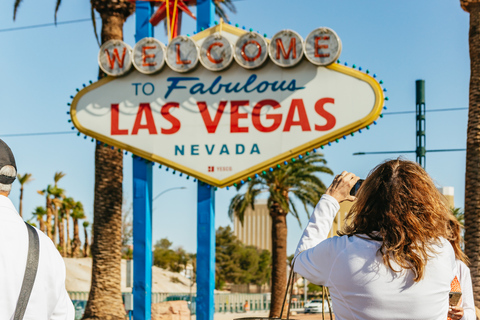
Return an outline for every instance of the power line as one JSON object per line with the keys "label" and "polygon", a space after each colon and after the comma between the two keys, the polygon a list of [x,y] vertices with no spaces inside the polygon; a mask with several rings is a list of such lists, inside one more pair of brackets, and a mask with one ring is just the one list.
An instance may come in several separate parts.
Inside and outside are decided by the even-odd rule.
{"label": "power line", "polygon": [[63,131],[61,132],[49,132],[31,133],[27,133],[9,134],[0,134],[0,137],[18,137],[29,136],[48,135],[55,135],[66,134],[70,134],[77,133],[74,131]]}
{"label": "power line", "polygon": [[[34,25],[26,26],[11,28],[4,29],[0,29],[0,32],[7,32],[23,30],[28,29],[32,29],[60,25],[78,23],[82,22],[91,21],[91,17],[86,19],[82,19],[65,21],[54,23],[50,23]],[[97,20],[101,18],[97,17],[96,20]]]}
{"label": "power line", "polygon": [[[438,112],[451,111],[468,110],[468,108],[447,108],[443,109],[436,109],[426,110],[426,112]],[[386,112],[382,114],[387,115],[392,115],[403,114],[407,114],[416,113],[416,111],[399,111],[397,112]]]}
{"label": "power line", "polygon": [[[412,153],[416,153],[416,151],[377,151],[373,152],[357,152],[352,154],[355,155],[361,155],[380,154],[397,154]],[[425,152],[451,152],[466,151],[466,149],[436,149],[432,150],[425,150]]]}

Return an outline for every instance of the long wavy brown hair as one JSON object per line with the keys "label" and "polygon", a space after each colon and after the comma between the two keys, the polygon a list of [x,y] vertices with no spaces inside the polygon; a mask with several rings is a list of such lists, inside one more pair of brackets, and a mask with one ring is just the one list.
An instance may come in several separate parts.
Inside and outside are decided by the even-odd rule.
{"label": "long wavy brown hair", "polygon": [[464,263],[468,265],[469,263],[468,257],[464,253],[461,248],[462,238],[461,234],[462,226],[458,221],[456,217],[452,214],[450,214],[449,219],[449,227],[450,235],[449,239],[452,246],[454,250],[456,259],[463,261]]}
{"label": "long wavy brown hair", "polygon": [[384,262],[392,271],[401,272],[394,269],[392,262],[396,263],[400,268],[412,270],[415,276],[413,281],[418,282],[423,278],[426,264],[430,256],[435,253],[433,247],[442,237],[451,240],[453,231],[450,227],[450,218],[451,214],[447,205],[428,174],[416,163],[398,158],[382,163],[372,170],[358,191],[357,198],[346,218],[347,223],[339,235],[364,235],[374,240],[381,241],[381,246],[378,251],[382,256]]}

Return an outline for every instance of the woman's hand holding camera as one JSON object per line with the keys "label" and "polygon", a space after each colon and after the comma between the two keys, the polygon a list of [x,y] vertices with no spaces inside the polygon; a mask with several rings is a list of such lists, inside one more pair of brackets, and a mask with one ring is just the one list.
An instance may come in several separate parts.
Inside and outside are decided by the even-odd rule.
{"label": "woman's hand holding camera", "polygon": [[348,171],[343,171],[341,174],[336,176],[333,181],[331,185],[327,188],[326,194],[333,197],[340,203],[344,201],[355,201],[356,197],[350,195],[350,191],[355,184],[360,178],[355,175],[355,174],[347,172]]}
{"label": "woman's hand holding camera", "polygon": [[448,317],[452,319],[453,320],[458,320],[462,318],[464,314],[464,310],[462,307],[458,306],[449,306]]}

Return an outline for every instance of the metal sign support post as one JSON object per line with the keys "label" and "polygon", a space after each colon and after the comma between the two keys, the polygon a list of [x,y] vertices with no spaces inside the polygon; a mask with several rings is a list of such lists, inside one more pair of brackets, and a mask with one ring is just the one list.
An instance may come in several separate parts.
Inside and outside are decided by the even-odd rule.
{"label": "metal sign support post", "polygon": [[196,280],[197,286],[196,309],[196,315],[198,320],[213,320],[214,312],[214,298],[215,276],[215,219],[214,215],[215,199],[215,192],[212,186],[198,182],[197,201],[197,275]]}
{"label": "metal sign support post", "polygon": [[[209,185],[198,182],[197,201],[197,285],[196,312],[196,316],[198,320],[213,320],[214,316],[214,298],[215,276],[215,200],[215,194],[214,187]],[[197,1],[197,33],[213,25],[214,15],[214,5],[212,0]]]}
{"label": "metal sign support post", "polygon": [[[133,238],[134,282],[133,286],[134,300],[134,320],[151,320],[151,314],[152,267],[152,164],[136,157],[133,161]],[[153,36],[153,26],[149,23],[149,19],[152,13],[150,2],[136,1],[136,30],[135,39],[137,42],[143,38]]]}

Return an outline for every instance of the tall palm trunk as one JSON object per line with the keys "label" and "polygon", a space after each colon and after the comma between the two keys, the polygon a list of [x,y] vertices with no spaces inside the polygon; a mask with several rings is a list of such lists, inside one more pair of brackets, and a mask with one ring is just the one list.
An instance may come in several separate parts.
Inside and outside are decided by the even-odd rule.
{"label": "tall palm trunk", "polygon": [[58,230],[59,225],[58,221],[59,217],[57,208],[56,208],[54,204],[52,207],[54,217],[53,234],[54,243],[57,247],[59,243],[59,239],[58,234],[59,234]]}
{"label": "tall palm trunk", "polygon": [[462,7],[470,13],[470,19],[469,42],[471,70],[470,80],[469,103],[469,110],[467,136],[466,170],[465,187],[465,251],[471,262],[470,270],[471,270],[474,298],[476,307],[480,308],[480,208],[480,116],[480,4],[475,1],[461,1]]}
{"label": "tall palm trunk", "polygon": [[286,216],[288,212],[284,212],[278,203],[273,202],[270,207],[270,214],[272,218],[272,278],[271,299],[270,318],[279,318],[285,293],[287,278],[287,229]]}
{"label": "tall palm trunk", "polygon": [[122,153],[98,144],[96,149],[95,174],[94,222],[93,232],[95,239],[91,249],[93,261],[92,270],[92,282],[88,301],[83,319],[124,319],[125,313],[122,302],[121,289],[121,231],[122,183],[123,177],[121,169],[123,157]]}
{"label": "tall palm trunk", "polygon": [[60,216],[58,216],[59,219],[57,224],[59,237],[59,246],[62,256],[66,257],[65,237],[63,219],[60,218]]}
{"label": "tall palm trunk", "polygon": [[[73,237],[73,241],[72,256],[76,258],[79,256],[80,249],[81,243],[79,236],[79,228],[78,219],[73,219],[73,224],[74,228],[73,229],[74,233]],[[88,241],[87,237],[85,241]]]}
{"label": "tall palm trunk", "polygon": [[20,190],[19,208],[19,213],[20,217],[23,217],[23,195],[24,187],[25,186],[21,185]]}
{"label": "tall palm trunk", "polygon": [[72,256],[71,244],[70,235],[70,210],[68,209],[66,210],[65,211],[66,229],[66,239],[65,252],[65,256],[68,257]]}
{"label": "tall palm trunk", "polygon": [[87,228],[84,224],[84,239],[85,237],[84,244],[83,255],[84,257],[88,257],[89,253],[89,249],[88,234]]}
{"label": "tall palm trunk", "polygon": [[45,223],[42,216],[38,216],[37,219],[37,220],[39,223],[39,227],[40,231],[45,232],[46,232]]}
{"label": "tall palm trunk", "polygon": [[46,204],[46,216],[47,214],[46,221],[46,232],[48,237],[54,242],[54,237],[52,231],[52,213],[51,200],[47,193]]}
{"label": "tall palm trunk", "polygon": [[[95,153],[95,185],[94,208],[94,220],[93,233],[95,240],[91,247],[92,259],[92,279],[90,292],[83,319],[114,319],[123,320],[125,316],[121,292],[121,246],[122,204],[123,162],[123,153],[97,143]],[[128,16],[134,12],[135,4],[127,0],[91,0],[92,7],[100,14],[102,21],[101,39],[102,43],[112,39],[123,40],[123,26]]]}

